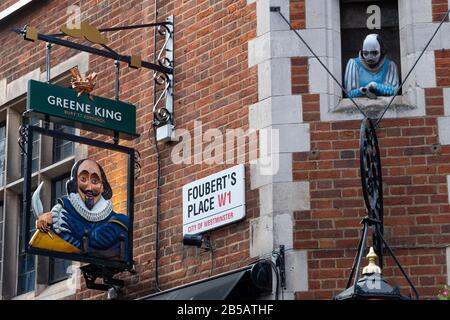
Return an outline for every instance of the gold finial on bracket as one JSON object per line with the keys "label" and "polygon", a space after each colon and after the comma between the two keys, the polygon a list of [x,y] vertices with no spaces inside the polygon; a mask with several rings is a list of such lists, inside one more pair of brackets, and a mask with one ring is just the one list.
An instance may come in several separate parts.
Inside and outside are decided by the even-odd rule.
{"label": "gold finial on bracket", "polygon": [[369,263],[365,268],[364,266],[362,274],[365,275],[377,273],[375,274],[381,274],[381,268],[375,264],[375,262],[378,257],[375,252],[373,248],[374,247],[370,247],[369,253],[366,256],[369,261]]}
{"label": "gold finial on bracket", "polygon": [[76,38],[83,38],[92,43],[104,45],[108,44],[108,39],[104,36],[94,27],[87,22],[85,21],[80,23],[80,28],[69,28],[66,26],[61,26],[60,31],[69,36]]}
{"label": "gold finial on bracket", "polygon": [[72,75],[71,83],[72,87],[76,90],[78,94],[77,95],[78,97],[85,93],[89,94],[89,100],[93,100],[92,95],[91,97],[90,93],[94,88],[96,84],[97,73],[94,72],[90,74],[84,80],[80,73],[77,66],[73,68],[70,71]]}
{"label": "gold finial on bracket", "polygon": [[24,39],[30,41],[34,41],[38,40],[38,32],[37,28],[30,26],[26,26],[25,28],[25,32]]}
{"label": "gold finial on bracket", "polygon": [[130,59],[130,63],[129,66],[133,68],[137,69],[141,68],[142,64],[142,61],[140,56],[138,55],[132,55]]}

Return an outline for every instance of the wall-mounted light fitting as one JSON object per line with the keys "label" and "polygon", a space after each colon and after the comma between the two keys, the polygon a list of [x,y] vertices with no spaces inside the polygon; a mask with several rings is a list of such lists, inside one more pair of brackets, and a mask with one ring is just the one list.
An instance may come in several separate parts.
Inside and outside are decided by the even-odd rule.
{"label": "wall-mounted light fitting", "polygon": [[191,246],[195,246],[199,248],[203,248],[207,251],[212,250],[210,237],[208,235],[192,234],[187,234],[183,236],[183,244],[186,245]]}

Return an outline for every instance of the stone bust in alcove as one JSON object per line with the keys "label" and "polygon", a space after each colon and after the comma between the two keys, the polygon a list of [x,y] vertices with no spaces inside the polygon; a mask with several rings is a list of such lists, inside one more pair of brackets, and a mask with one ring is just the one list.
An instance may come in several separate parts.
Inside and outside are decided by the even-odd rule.
{"label": "stone bust in alcove", "polygon": [[350,98],[365,97],[372,99],[376,99],[380,96],[393,96],[397,91],[399,84],[399,78],[396,64],[386,56],[385,51],[381,37],[377,34],[369,34],[365,39],[363,43],[362,49],[359,53],[358,57],[349,60],[345,72],[345,87]]}

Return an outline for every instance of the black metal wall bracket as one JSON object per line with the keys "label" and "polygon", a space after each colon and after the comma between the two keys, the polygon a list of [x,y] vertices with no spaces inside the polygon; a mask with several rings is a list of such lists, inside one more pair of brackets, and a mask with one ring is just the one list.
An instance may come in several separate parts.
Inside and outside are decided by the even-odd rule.
{"label": "black metal wall bracket", "polygon": [[415,287],[403,268],[390,247],[384,238],[380,230],[381,221],[370,217],[365,217],[361,222],[362,226],[363,225],[361,238],[358,247],[357,252],[347,284],[346,289],[350,288],[353,278],[353,286],[354,294],[356,294],[358,280],[360,279],[360,274],[361,264],[363,257],[364,252],[367,245],[368,237],[368,229],[372,226],[379,226],[374,228],[374,232],[373,237],[378,239],[382,242],[383,246],[389,253],[394,260],[397,266],[400,270],[403,276],[416,296],[416,299],[419,300],[419,295]]}
{"label": "black metal wall bracket", "polygon": [[[92,264],[89,264],[84,266],[80,267],[80,269],[85,279],[87,288],[95,290],[114,292],[114,296],[111,298],[115,298],[124,286],[124,281],[119,279],[114,278],[115,275],[123,271],[123,270],[100,266]],[[104,283],[97,283],[96,280],[98,279],[102,279]]]}
{"label": "black metal wall bracket", "polygon": [[[145,61],[141,61],[135,56],[121,55],[105,45],[102,46],[107,50],[100,49],[90,46],[59,38],[65,34],[50,34],[50,35],[38,33],[36,29],[30,26],[26,26],[21,29],[17,28],[11,30],[23,36],[25,40],[34,41],[39,40],[44,41],[47,43],[59,45],[93,54],[117,61],[128,63],[129,67],[137,68],[141,67],[153,70],[167,74],[173,74],[173,69],[170,67],[152,63]],[[135,29],[147,27],[165,26],[169,24],[167,21],[163,23],[158,23],[139,25],[124,26],[112,28],[99,29],[100,32],[118,31],[120,30]]]}
{"label": "black metal wall bracket", "polygon": [[19,128],[19,133],[20,137],[18,139],[18,144],[21,150],[21,154],[22,156],[27,155],[26,146],[28,142],[28,131],[26,125],[21,125]]}
{"label": "black metal wall bracket", "polygon": [[[154,92],[153,113],[154,115],[153,126],[157,129],[156,140],[166,142],[173,141],[177,141],[174,130],[175,130],[174,119],[174,79],[173,74],[162,74],[161,72],[155,71],[153,76],[154,82]],[[164,28],[158,28],[158,34],[164,37],[164,42],[157,56],[155,51],[155,62],[162,66],[174,68],[174,29],[173,25],[174,19],[173,15],[166,18],[167,26]],[[156,88],[160,88],[159,92],[157,95]],[[156,32],[155,34],[155,50],[156,48]]]}
{"label": "black metal wall bracket", "polygon": [[383,207],[383,190],[382,171],[380,154],[377,136],[375,126],[370,118],[364,118],[361,124],[360,133],[360,170],[363,194],[368,214],[361,222],[363,226],[360,240],[349,278],[347,284],[346,289],[350,288],[353,279],[353,294],[356,294],[358,280],[360,279],[360,270],[364,252],[367,246],[368,238],[368,229],[372,228],[372,234],[373,246],[378,255],[380,268],[383,269],[384,251],[386,249],[394,260],[401,272],[415,294],[417,299],[420,299],[416,289],[386,241],[383,236],[384,230]]}
{"label": "black metal wall bracket", "polygon": [[[164,89],[157,101],[153,106],[152,110],[158,123],[158,141],[163,140],[174,140],[173,99],[173,85],[174,81],[173,77],[174,69],[174,37],[173,16],[169,16],[165,22],[160,22],[98,29],[98,33],[111,32],[125,30],[147,28],[157,28],[159,34],[165,36],[165,42],[157,58],[155,54],[154,62],[141,61],[141,55],[134,55],[130,56],[120,54],[105,44],[98,42],[92,42],[95,44],[100,45],[102,49],[96,48],[90,45],[86,45],[63,39],[60,38],[68,35],[64,33],[50,34],[42,34],[34,27],[25,25],[22,29],[18,28],[12,29],[13,32],[23,36],[24,40],[32,41],[33,42],[39,40],[46,42],[47,53],[46,58],[47,77],[47,82],[50,83],[51,53],[52,44],[59,45],[114,60],[115,76],[115,99],[119,101],[120,87],[119,74],[120,62],[125,62],[132,68],[138,69],[142,67],[154,71],[153,77],[155,85],[164,85]],[[159,102],[164,98],[165,102],[165,107],[158,107]],[[119,145],[119,138],[117,134],[114,137],[114,143]],[[156,32],[155,34],[155,47],[156,45]]]}
{"label": "black metal wall bracket", "polygon": [[286,278],[285,259],[285,247],[284,245],[280,245],[279,251],[278,254],[276,261],[276,265],[279,269],[280,275],[280,284],[283,289],[286,289]]}

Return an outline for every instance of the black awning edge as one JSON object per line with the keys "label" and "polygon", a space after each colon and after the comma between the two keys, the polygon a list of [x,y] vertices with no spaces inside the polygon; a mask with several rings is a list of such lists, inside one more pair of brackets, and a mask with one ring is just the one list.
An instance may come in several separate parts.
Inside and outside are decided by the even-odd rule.
{"label": "black awning edge", "polygon": [[[137,299],[138,300],[163,300],[167,299],[174,300],[225,300],[230,294],[235,297],[236,289],[241,288],[243,283],[251,282],[253,287],[259,292],[261,291],[261,280],[260,282],[261,271],[266,267],[266,275],[269,269],[269,279],[270,292],[272,287],[272,271],[271,267],[267,267],[268,262],[259,260],[247,266],[210,277],[172,288],[159,292],[154,293]],[[264,279],[264,271],[263,276]]]}

